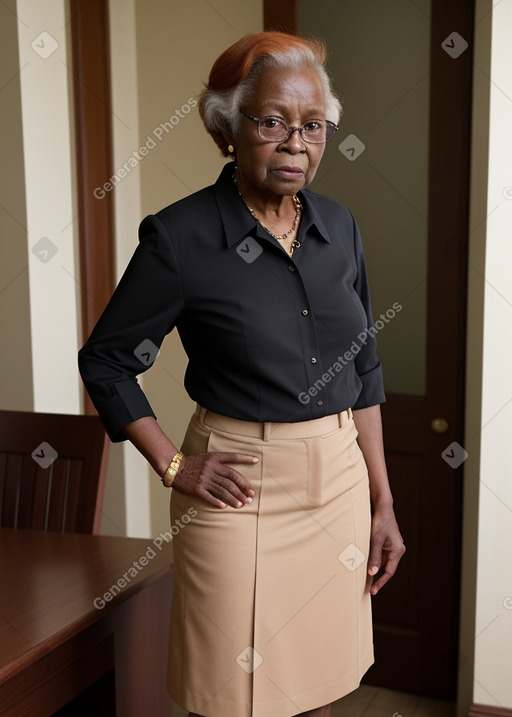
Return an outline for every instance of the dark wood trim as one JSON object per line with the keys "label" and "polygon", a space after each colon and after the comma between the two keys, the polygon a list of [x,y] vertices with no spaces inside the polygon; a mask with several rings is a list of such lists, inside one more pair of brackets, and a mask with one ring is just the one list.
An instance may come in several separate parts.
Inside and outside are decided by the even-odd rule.
{"label": "dark wood trim", "polygon": [[264,14],[264,31],[276,30],[293,34],[298,34],[298,0],[280,0],[280,2],[275,2],[275,0],[264,0],[263,6]]}
{"label": "dark wood trim", "polygon": [[512,717],[512,709],[508,708],[490,706],[481,704],[473,704],[470,709],[467,717]]}
{"label": "dark wood trim", "polygon": [[[112,294],[115,284],[113,234],[113,192],[105,192],[103,199],[95,198],[93,191],[101,186],[113,175],[112,145],[108,5],[107,0],[70,0],[76,149],[78,215],[79,227],[81,303],[82,315],[82,340],[86,340]],[[85,389],[84,413],[95,413]]]}
{"label": "dark wood trim", "polygon": [[[468,253],[472,78],[474,3],[466,0],[454,0],[448,4],[442,0],[432,0],[432,11],[430,93],[430,124],[429,169],[436,182],[429,181],[429,241],[428,268],[430,281],[428,286],[427,347],[427,396],[432,394],[434,402],[441,396],[445,397],[445,406],[430,405],[432,418],[441,411],[450,424],[461,426],[460,432],[452,439],[463,441],[464,406],[459,400],[465,389],[465,351],[466,325],[460,319],[467,302],[467,257]],[[440,49],[442,41],[453,31],[449,28],[456,28],[469,44],[468,49],[455,60]],[[454,288],[454,301],[447,303],[438,290],[440,283]],[[449,360],[443,352],[443,346],[455,346],[457,350],[450,353]],[[436,342],[428,341],[430,335],[438,337]]]}

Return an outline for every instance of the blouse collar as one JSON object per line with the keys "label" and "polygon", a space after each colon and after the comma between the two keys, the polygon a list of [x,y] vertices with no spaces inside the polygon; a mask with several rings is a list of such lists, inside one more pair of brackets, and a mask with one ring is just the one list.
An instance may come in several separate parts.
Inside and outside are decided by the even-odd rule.
{"label": "blouse collar", "polygon": [[[225,232],[226,241],[229,248],[256,230],[256,234],[260,236],[260,225],[249,212],[238,192],[233,180],[235,162],[228,162],[224,167],[214,186],[215,195]],[[301,233],[314,227],[318,236],[329,243],[331,242],[328,232],[314,204],[315,195],[306,190],[301,190],[298,195],[303,207],[301,222]],[[261,237],[265,238],[264,230]]]}

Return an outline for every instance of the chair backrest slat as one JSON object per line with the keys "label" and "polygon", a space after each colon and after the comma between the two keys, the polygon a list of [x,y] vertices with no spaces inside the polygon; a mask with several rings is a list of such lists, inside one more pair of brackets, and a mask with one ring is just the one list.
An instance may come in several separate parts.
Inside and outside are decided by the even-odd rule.
{"label": "chair backrest slat", "polygon": [[100,420],[97,416],[82,416],[0,411],[0,525],[7,527],[67,532],[99,532],[109,442]]}

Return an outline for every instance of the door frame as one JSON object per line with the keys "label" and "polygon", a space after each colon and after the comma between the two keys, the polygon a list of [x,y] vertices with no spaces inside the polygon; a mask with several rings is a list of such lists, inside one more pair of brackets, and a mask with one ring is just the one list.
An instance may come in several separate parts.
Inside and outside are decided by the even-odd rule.
{"label": "door frame", "polygon": [[[113,173],[112,110],[110,79],[110,67],[109,4],[107,0],[70,0],[68,10],[70,16],[73,75],[73,97],[75,125],[76,186],[77,187],[80,294],[82,329],[82,344],[87,339],[113,292],[115,285],[114,258],[114,198],[112,192],[103,192],[104,196],[100,199],[95,197],[94,190],[104,184]],[[88,394],[83,387],[84,414],[97,413]]]}

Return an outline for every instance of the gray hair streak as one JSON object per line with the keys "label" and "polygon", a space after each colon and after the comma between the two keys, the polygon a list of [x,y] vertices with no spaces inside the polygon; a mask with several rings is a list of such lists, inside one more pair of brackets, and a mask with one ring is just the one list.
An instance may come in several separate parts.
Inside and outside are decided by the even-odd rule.
{"label": "gray hair streak", "polygon": [[241,117],[239,109],[247,103],[256,87],[260,74],[267,69],[300,69],[307,66],[317,72],[322,86],[325,104],[326,119],[337,124],[342,114],[342,106],[340,101],[333,91],[331,80],[324,66],[309,48],[283,48],[283,52],[269,52],[259,57],[255,60],[247,77],[239,84],[227,90],[222,91],[206,89],[202,91],[199,102],[202,119],[207,130],[214,138],[224,155],[228,157],[227,143],[222,136],[222,132],[226,132],[236,138],[238,133]]}

